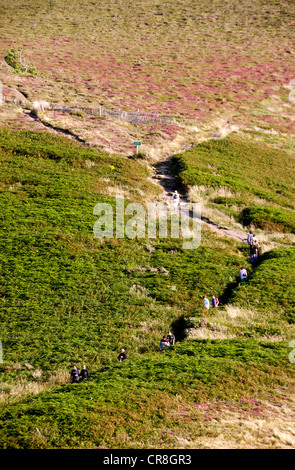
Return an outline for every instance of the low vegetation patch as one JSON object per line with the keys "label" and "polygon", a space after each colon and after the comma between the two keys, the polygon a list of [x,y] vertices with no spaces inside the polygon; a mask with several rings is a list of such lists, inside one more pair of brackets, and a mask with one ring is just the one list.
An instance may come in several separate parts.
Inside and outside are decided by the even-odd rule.
{"label": "low vegetation patch", "polygon": [[281,209],[276,207],[254,207],[247,207],[243,208],[238,218],[241,223],[245,226],[254,226],[255,228],[259,228],[263,230],[268,230],[272,231],[281,232],[295,233],[295,211],[285,209]]}
{"label": "low vegetation patch", "polygon": [[12,48],[8,51],[4,58],[8,65],[9,65],[13,68],[14,72],[20,74],[37,75],[37,70],[35,66],[29,63],[27,59],[24,58],[22,46],[17,49]]}
{"label": "low vegetation patch", "polygon": [[230,301],[232,303],[242,307],[251,307],[257,309],[271,322],[273,327],[281,323],[285,320],[294,325],[295,321],[294,311],[295,312],[294,272],[295,248],[282,248],[269,251],[263,255],[259,264],[249,278],[245,285],[241,285],[236,289],[233,290]]}

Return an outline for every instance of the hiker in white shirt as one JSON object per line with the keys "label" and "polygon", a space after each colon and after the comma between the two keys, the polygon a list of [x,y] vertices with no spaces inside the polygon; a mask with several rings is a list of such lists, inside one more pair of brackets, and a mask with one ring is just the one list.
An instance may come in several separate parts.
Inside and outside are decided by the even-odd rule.
{"label": "hiker in white shirt", "polygon": [[240,277],[241,281],[245,281],[247,278],[247,271],[244,266],[240,269]]}
{"label": "hiker in white shirt", "polygon": [[178,209],[177,208],[179,204],[179,199],[180,201],[179,195],[177,191],[176,189],[172,196],[172,201],[174,209]]}

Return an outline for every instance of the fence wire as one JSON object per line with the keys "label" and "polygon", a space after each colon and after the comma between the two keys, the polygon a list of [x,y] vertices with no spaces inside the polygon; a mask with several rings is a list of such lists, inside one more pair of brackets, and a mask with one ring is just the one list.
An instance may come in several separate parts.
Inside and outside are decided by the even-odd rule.
{"label": "fence wire", "polygon": [[86,114],[94,115],[99,117],[108,116],[117,119],[133,123],[158,123],[166,125],[176,124],[176,117],[161,115],[154,113],[142,113],[138,112],[130,113],[125,111],[110,109],[104,106],[100,106],[97,108],[89,108],[77,106],[73,107],[59,106],[50,109],[67,113],[73,112],[82,112]]}
{"label": "fence wire", "polygon": [[[155,113],[148,113],[134,112],[132,113],[120,110],[116,110],[108,108],[102,105],[96,108],[91,108],[80,106],[56,106],[40,101],[40,109],[45,112],[47,109],[50,110],[65,113],[83,113],[94,116],[101,117],[108,116],[112,118],[132,123],[144,124],[155,123],[165,125],[179,125],[180,121],[184,122],[192,118],[162,115]],[[28,102],[23,100],[11,99],[2,96],[1,101],[9,103],[13,103],[24,107],[28,107]]]}

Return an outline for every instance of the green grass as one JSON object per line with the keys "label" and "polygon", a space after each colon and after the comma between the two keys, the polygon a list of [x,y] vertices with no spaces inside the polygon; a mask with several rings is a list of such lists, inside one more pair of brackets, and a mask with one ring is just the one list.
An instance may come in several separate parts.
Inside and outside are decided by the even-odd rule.
{"label": "green grass", "polygon": [[272,230],[278,232],[284,232],[295,233],[295,226],[294,211],[272,207],[245,207],[241,212],[239,217],[239,221],[245,226],[254,226],[263,230]]}
{"label": "green grass", "polygon": [[[148,250],[150,240],[106,239],[102,244],[93,236],[93,226],[97,216],[93,216],[93,208],[99,202],[108,202],[114,207],[114,198],[103,195],[105,183],[96,191],[98,178],[107,177],[107,184],[127,184],[132,188],[134,178],[148,188],[153,197],[154,185],[147,186],[146,178],[148,174],[146,166],[122,157],[113,158],[54,137],[28,133],[2,132],[2,203],[5,208],[1,222],[3,228],[1,270],[3,282],[1,288],[1,307],[5,314],[1,334],[7,360],[17,361],[21,350],[23,359],[43,368],[68,365],[77,357],[96,363],[106,351],[117,349],[122,342],[137,351],[152,347],[160,328],[166,327],[185,310],[189,312],[201,311],[203,291],[215,291],[219,295],[237,275],[241,254],[237,246],[223,252],[223,268],[217,267],[220,260],[219,247],[204,246],[197,250],[182,250],[181,240],[155,240],[152,252]],[[149,338],[140,330],[140,322],[152,323],[156,318],[159,324]],[[90,159],[98,164],[88,169],[82,163]],[[110,162],[117,168],[110,171]],[[77,331],[77,336],[72,337],[72,331]],[[113,335],[118,339],[113,345]]]}
{"label": "green grass", "polygon": [[[241,447],[294,447],[294,365],[288,359],[290,340],[294,339],[294,248],[276,249],[264,254],[255,270],[249,263],[247,247],[202,228],[202,244],[197,250],[182,250],[182,240],[114,239],[99,241],[93,236],[94,206],[101,201],[115,206],[115,194],[124,194],[125,203],[154,201],[161,191],[151,181],[147,160],[170,154],[223,128],[227,121],[241,129],[238,136],[203,143],[173,158],[176,175],[186,191],[192,186],[202,187],[207,208],[263,230],[294,233],[294,138],[293,106],[288,99],[293,57],[288,44],[293,40],[294,9],[291,0],[259,2],[241,2],[171,0],[119,2],[72,1],[70,6],[64,1],[1,1],[0,77],[5,97],[27,100],[25,109],[5,102],[0,110],[1,120],[7,127],[45,129],[48,124],[80,138],[88,147],[50,134],[0,129],[0,228],[0,334],[4,362],[0,366],[0,448],[160,448]],[[100,103],[110,108],[190,117],[182,127],[128,124],[75,111],[66,116],[53,110],[38,114],[43,124],[27,111],[41,98],[53,104],[97,108]],[[20,61],[5,63],[7,52],[22,45],[24,58],[36,66],[37,76],[14,72]],[[91,379],[76,386],[68,383],[72,362],[86,363],[91,373]],[[161,353],[157,343],[171,327],[178,338],[175,346]],[[203,294],[219,296],[221,307],[205,312],[202,307]],[[130,156],[134,140],[141,140],[143,152],[136,158],[124,158],[121,154]],[[239,266],[246,265],[250,277],[245,284],[238,283]],[[128,360],[119,365],[117,355],[121,346],[126,347]]]}
{"label": "green grass", "polygon": [[[206,230],[202,230],[202,245],[194,250],[183,250],[181,239],[105,239],[102,243],[93,236],[93,207],[99,202],[108,202],[115,208],[115,199],[105,191],[110,186],[118,189],[128,186],[129,196],[125,202],[151,200],[159,193],[149,181],[150,171],[143,162],[88,149],[72,141],[50,135],[3,130],[0,134],[1,178],[1,264],[0,315],[4,362],[0,368],[0,387],[2,400],[0,411],[3,427],[0,433],[0,448],[91,448],[95,447],[132,448],[179,448],[179,435],[192,442],[214,432],[196,416],[196,403],[223,403],[244,412],[245,404],[240,400],[276,399],[276,389],[283,386],[290,391],[294,380],[294,368],[288,360],[288,326],[292,327],[293,304],[285,305],[275,293],[268,300],[268,318],[285,331],[282,340],[273,343],[265,340],[265,329],[248,335],[246,325],[235,325],[236,339],[216,340],[190,340],[191,318],[205,319],[202,296],[214,294],[225,301],[247,307],[250,289],[254,305],[260,291],[256,279],[272,288],[268,281],[268,263],[275,264],[280,290],[292,289],[291,276],[294,253],[291,249],[265,258],[254,272],[248,261],[248,249],[233,240],[220,238]],[[91,373],[90,380],[76,386],[68,383],[72,363],[86,363]],[[170,328],[174,329],[178,341],[175,346],[162,353],[158,349],[159,340]],[[250,272],[250,280],[241,287],[238,282],[239,266],[245,264]],[[126,347],[128,359],[120,365],[116,360],[121,346]],[[253,413],[250,400],[246,412]]]}
{"label": "green grass", "polygon": [[[253,226],[262,229],[294,233],[295,186],[294,181],[294,158],[283,150],[267,148],[264,144],[255,143],[237,136],[233,136],[218,140],[214,140],[199,144],[186,152],[173,156],[172,161],[174,171],[180,182],[187,191],[192,187],[197,186],[206,190],[208,202],[208,207],[214,208],[234,217],[245,226]],[[222,189],[229,194],[216,196],[216,190]]]}
{"label": "green grass", "polygon": [[229,302],[245,307],[252,307],[259,310],[268,320],[278,324],[285,319],[291,324],[295,324],[294,277],[294,268],[295,252],[294,248],[272,250],[264,254],[259,264],[247,282],[247,286],[242,286],[237,290],[233,291]]}
{"label": "green grass", "polygon": [[[292,383],[292,366],[286,359],[287,350],[286,345],[266,343],[258,343],[252,340],[224,341],[221,346],[219,341],[191,341],[186,344],[179,344],[169,351],[156,354],[146,354],[144,357],[128,360],[119,365],[111,365],[92,375],[89,380],[77,385],[65,385],[0,410],[3,425],[0,435],[0,448],[96,448],[175,448],[179,446],[176,436],[183,435],[192,439],[206,434],[205,424],[196,414],[197,405],[211,400],[229,404],[235,402],[240,409],[245,408],[245,401],[252,402],[252,407],[257,410],[263,399],[275,400],[274,387],[285,386]],[[182,415],[187,416],[183,421]]]}

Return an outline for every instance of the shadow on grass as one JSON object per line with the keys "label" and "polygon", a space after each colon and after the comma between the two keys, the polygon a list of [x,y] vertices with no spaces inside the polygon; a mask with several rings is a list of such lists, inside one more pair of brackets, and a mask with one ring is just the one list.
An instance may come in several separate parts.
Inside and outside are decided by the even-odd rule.
{"label": "shadow on grass", "polygon": [[185,339],[187,335],[187,329],[191,327],[192,326],[190,321],[188,317],[182,315],[176,319],[171,325],[171,329],[174,333],[176,342],[181,341]]}

